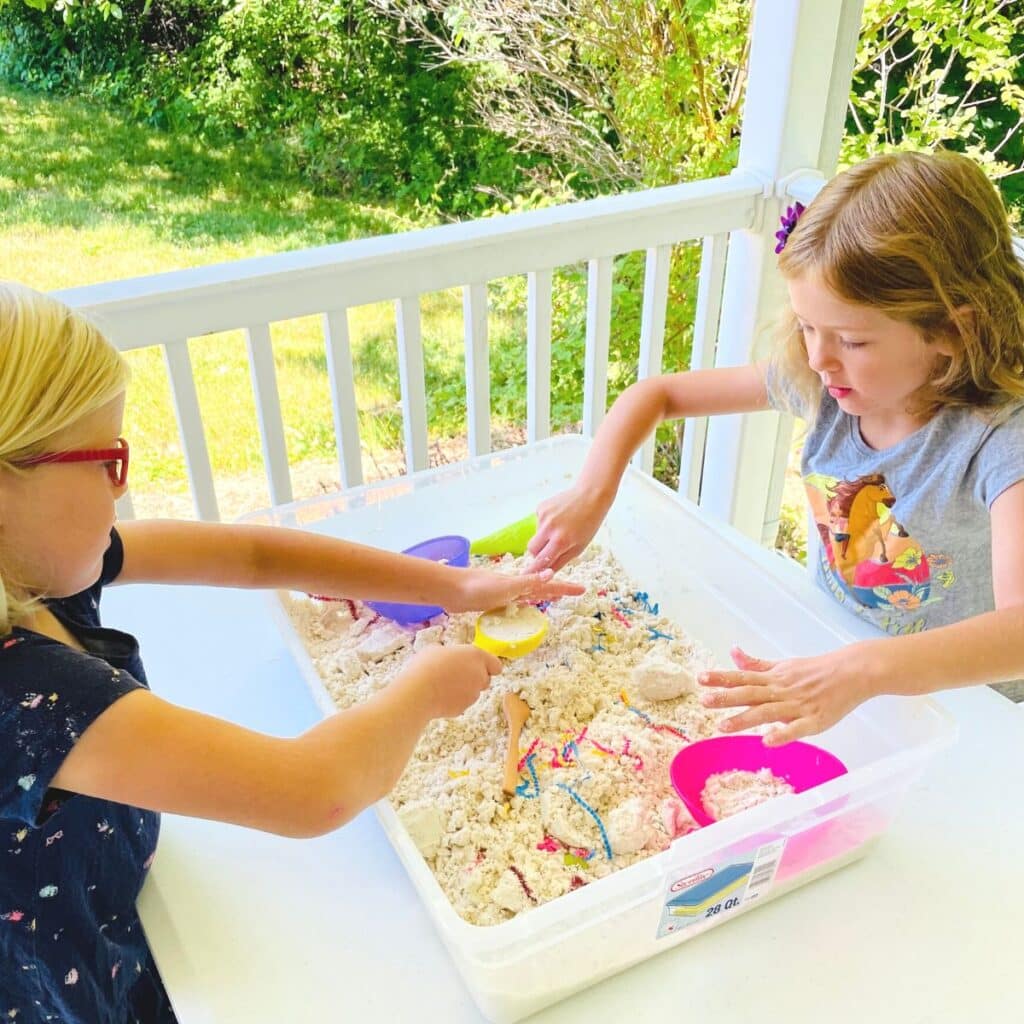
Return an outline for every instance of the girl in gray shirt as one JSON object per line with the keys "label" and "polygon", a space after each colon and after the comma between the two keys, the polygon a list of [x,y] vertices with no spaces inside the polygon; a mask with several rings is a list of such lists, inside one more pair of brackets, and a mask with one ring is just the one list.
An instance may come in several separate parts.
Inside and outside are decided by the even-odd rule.
{"label": "girl in gray shirt", "polygon": [[1006,213],[998,193],[975,163],[955,153],[891,153],[870,158],[829,182],[806,210],[798,204],[784,216],[776,250],[790,296],[778,352],[768,364],[670,374],[638,382],[620,396],[603,422],[577,482],[538,508],[539,529],[530,545],[536,567],[559,567],[585,547],[608,510],[629,457],[663,419],[776,408],[794,412],[809,424],[801,462],[811,518],[810,567],[817,580],[837,601],[875,623],[885,635],[816,657],[766,661],[734,649],[737,671],[709,671],[700,678],[707,706],[746,708],[721,725],[728,732],[774,722],[765,742],[781,743],[823,731],[865,700],[880,693],[909,694],[1024,677],[1024,273],[1013,252]]}

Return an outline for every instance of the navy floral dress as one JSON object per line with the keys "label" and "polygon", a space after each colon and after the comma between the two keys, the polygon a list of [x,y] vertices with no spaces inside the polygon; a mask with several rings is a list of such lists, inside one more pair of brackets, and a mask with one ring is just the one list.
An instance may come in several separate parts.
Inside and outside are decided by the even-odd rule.
{"label": "navy floral dress", "polygon": [[102,588],[120,573],[124,550],[114,530],[99,581],[73,597],[46,602],[51,612],[87,650],[86,654],[33,631],[17,627],[0,641],[0,1020],[26,1024],[45,1021],[78,1024],[160,1024],[175,1021],[143,934],[134,903],[154,856],[159,828],[158,813],[53,789],[49,784],[78,737],[121,696],[147,686],[137,642],[131,635],[100,626],[98,610]]}

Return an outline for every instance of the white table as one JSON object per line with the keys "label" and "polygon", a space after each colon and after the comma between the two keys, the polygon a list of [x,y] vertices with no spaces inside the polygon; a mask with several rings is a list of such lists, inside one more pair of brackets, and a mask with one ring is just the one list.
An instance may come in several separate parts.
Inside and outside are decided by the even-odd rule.
{"label": "white table", "polygon": [[[629,970],[531,1018],[537,1022],[696,1020],[728,1024],[743,1022],[919,1024],[1019,1021],[1024,1013],[1019,946],[1024,914],[1020,861],[1024,848],[1024,711],[985,687],[941,698],[961,723],[960,742],[933,761],[891,830],[865,859]],[[226,825],[165,815],[159,854],[140,900],[142,920],[182,1024],[357,1021],[474,1022],[482,1020],[371,812],[329,837],[310,841],[289,840]],[[320,717],[271,619],[267,596],[257,593],[174,587],[132,587],[109,590],[104,599],[104,621],[139,635],[152,688],[167,699],[271,733],[294,736]]]}

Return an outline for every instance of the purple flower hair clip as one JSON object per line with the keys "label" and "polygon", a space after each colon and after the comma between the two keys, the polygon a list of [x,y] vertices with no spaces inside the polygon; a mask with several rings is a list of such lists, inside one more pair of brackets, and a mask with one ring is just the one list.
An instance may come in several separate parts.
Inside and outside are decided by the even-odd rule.
{"label": "purple flower hair clip", "polygon": [[777,241],[774,252],[779,255],[786,246],[790,235],[796,225],[799,218],[806,208],[802,203],[796,202],[794,206],[787,207],[786,213],[781,218],[781,227],[775,234]]}

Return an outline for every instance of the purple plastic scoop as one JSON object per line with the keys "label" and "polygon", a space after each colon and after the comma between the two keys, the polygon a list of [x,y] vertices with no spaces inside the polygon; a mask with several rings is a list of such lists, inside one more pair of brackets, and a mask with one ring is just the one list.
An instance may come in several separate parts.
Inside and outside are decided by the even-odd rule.
{"label": "purple plastic scoop", "polygon": [[[403,554],[424,558],[458,567],[466,567],[469,563],[470,542],[468,538],[456,535],[446,535],[429,539],[404,550]],[[367,605],[379,614],[403,625],[421,622],[441,613],[444,609],[439,606],[433,606],[387,602],[367,601]]]}
{"label": "purple plastic scoop", "polygon": [[708,778],[715,774],[738,770],[755,772],[766,767],[774,776],[786,780],[797,794],[847,773],[847,769],[839,759],[827,751],[811,744],[798,741],[775,747],[766,746],[759,735],[737,735],[715,737],[695,742],[677,752],[670,766],[670,778],[680,798],[699,825],[706,826],[715,821],[704,808],[701,796]]}

